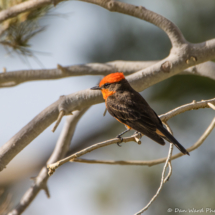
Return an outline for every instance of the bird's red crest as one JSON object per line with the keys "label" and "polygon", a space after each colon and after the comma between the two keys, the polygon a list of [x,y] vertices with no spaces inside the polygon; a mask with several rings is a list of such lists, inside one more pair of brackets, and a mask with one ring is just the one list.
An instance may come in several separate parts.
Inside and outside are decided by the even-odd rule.
{"label": "bird's red crest", "polygon": [[123,79],[125,79],[124,74],[119,72],[115,73],[112,73],[104,77],[100,82],[99,86],[101,87],[103,84],[108,83],[115,83],[121,81]]}

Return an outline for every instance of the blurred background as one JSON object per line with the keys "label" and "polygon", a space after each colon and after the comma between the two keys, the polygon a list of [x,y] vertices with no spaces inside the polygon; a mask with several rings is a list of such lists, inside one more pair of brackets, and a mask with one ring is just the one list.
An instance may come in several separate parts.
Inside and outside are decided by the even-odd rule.
{"label": "blurred background", "polygon": [[[0,48],[0,69],[6,68],[8,72],[13,71],[27,69],[55,68],[58,63],[63,66],[96,62],[106,62],[116,60],[136,60],[140,61],[159,60],[168,56],[171,46],[166,34],[156,27],[144,21],[121,14],[113,13],[94,5],[76,1],[68,1],[59,4],[56,8],[52,8],[43,18],[39,19],[39,25],[46,29],[29,39],[30,49],[35,57],[28,57],[29,53],[20,54],[19,48],[14,50],[2,44]],[[160,183],[163,164],[152,167],[140,166],[113,166],[94,164],[69,163],[60,167],[47,183],[52,197],[48,200],[43,190],[23,214],[40,215],[75,214],[100,215],[133,214],[145,206],[155,193]],[[214,209],[215,201],[214,196],[215,180],[214,161],[215,147],[215,131],[213,131],[200,148],[191,153],[190,157],[184,156],[172,162],[173,172],[169,182],[165,184],[160,195],[145,214],[147,215],[166,214],[168,208],[178,208],[183,209],[194,208],[199,209],[209,207]],[[36,115],[61,96],[94,86],[103,77],[99,76],[82,76],[57,80],[29,82],[13,87],[0,89],[1,104],[0,137],[0,145],[4,144]],[[0,196],[3,203],[7,195],[12,209],[15,206],[26,191],[32,184],[30,177],[37,175],[54,148],[64,123],[65,118],[60,124],[55,133],[51,132],[52,125],[47,129],[18,155],[13,160],[1,174],[0,181],[0,186],[4,193]],[[201,42],[215,37],[215,2],[210,0],[173,1],[169,0],[132,0],[132,4],[141,5],[166,17],[175,23],[181,30],[188,41],[195,43]],[[209,99],[214,97],[215,87],[214,81],[207,78],[185,75],[179,75],[152,86],[141,93],[158,114],[164,113],[176,107],[195,100]],[[104,103],[91,107],[79,122],[70,148],[74,152],[92,144],[114,137],[124,130],[124,126],[119,123],[108,114],[103,118],[105,106]],[[120,147],[114,145],[103,148],[90,153],[83,157],[91,159],[136,160],[150,160],[166,156],[169,144],[163,147],[143,136],[141,146],[134,143],[126,143]],[[189,147],[195,143],[205,130],[214,116],[214,111],[210,109],[203,109],[190,111],[173,118],[169,122],[175,136],[185,147]],[[174,148],[174,154],[179,152]]]}

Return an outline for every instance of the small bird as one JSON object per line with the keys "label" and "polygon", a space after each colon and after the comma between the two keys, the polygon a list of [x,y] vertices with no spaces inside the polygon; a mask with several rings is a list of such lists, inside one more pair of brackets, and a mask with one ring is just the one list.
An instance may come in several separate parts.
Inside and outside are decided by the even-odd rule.
{"label": "small bird", "polygon": [[160,119],[153,109],[149,105],[141,95],[133,89],[125,78],[123,73],[117,72],[118,73],[113,73],[106,76],[101,80],[98,86],[91,88],[91,90],[101,90],[105,103],[107,109],[110,114],[111,115],[126,126],[127,129],[116,137],[120,138],[125,133],[132,129],[150,138],[161,145],[165,145],[164,139],[172,143],[184,154],[189,155],[189,152],[168,132],[163,125]]}

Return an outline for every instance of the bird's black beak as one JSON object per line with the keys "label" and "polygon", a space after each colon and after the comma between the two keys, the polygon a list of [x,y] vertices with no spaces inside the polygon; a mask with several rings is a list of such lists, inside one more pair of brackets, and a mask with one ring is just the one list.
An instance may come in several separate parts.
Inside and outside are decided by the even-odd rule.
{"label": "bird's black beak", "polygon": [[98,86],[96,86],[89,89],[93,90],[100,90],[102,89]]}

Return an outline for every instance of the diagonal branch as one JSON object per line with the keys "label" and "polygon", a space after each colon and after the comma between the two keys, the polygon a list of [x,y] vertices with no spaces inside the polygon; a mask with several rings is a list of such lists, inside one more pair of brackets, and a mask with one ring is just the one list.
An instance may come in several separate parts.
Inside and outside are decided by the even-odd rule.
{"label": "diagonal branch", "polygon": [[[77,158],[85,154],[102,147],[113,144],[118,142],[119,141],[118,137],[110,140],[95,144],[84,149],[61,160],[56,162],[57,163],[50,164],[46,167],[49,169],[49,175],[53,174],[55,170],[56,169],[60,166],[69,161],[74,162],[78,161]],[[211,100],[203,101],[199,102],[195,102],[181,106],[172,110],[167,113],[160,116],[161,120],[166,124],[166,121],[173,117],[186,111],[191,110],[208,107],[212,106],[207,104],[210,104],[215,103],[215,99]],[[166,161],[166,158],[161,158],[163,159],[159,159],[150,161],[139,161],[141,162],[136,161],[94,161],[90,160],[89,163],[93,163],[112,164],[124,164],[135,165],[135,162],[139,165],[146,165],[151,166],[162,163]],[[209,135],[213,129],[215,124],[215,117],[214,119],[211,123],[207,129],[197,142],[191,147],[187,149],[189,152],[195,149],[200,146]],[[129,137],[123,138],[123,142],[127,142],[132,141],[138,142],[135,137],[139,134]],[[171,160],[181,156],[184,154],[180,153],[179,153],[171,157]],[[89,161],[87,160],[83,160],[83,159],[80,161],[87,162]],[[171,129],[167,126],[168,130],[170,130]]]}
{"label": "diagonal branch", "polygon": [[[155,165],[160,164],[165,162],[167,158],[163,158],[149,161],[126,161],[120,160],[122,161],[104,160],[93,160],[77,158],[72,161],[72,162],[76,162],[92,164],[99,164],[118,165],[135,165],[148,166],[150,167]],[[194,145],[186,149],[189,153],[190,152],[194,150],[200,146],[210,134],[213,130],[215,127],[215,117],[202,135]],[[177,154],[172,156],[171,159],[172,160],[173,160],[180,157],[184,155],[185,154],[179,153]]]}
{"label": "diagonal branch", "polygon": [[[65,115],[69,114],[75,110],[79,110],[86,107],[103,102],[103,100],[100,92],[93,92],[89,90],[85,90],[66,96],[61,97],[59,100],[52,104],[44,110],[39,114],[6,143],[0,148],[0,171],[25,147],[42,132],[51,124],[56,120],[58,116],[60,111],[64,111]],[[160,61],[145,69],[128,76],[127,78],[133,88],[138,91],[141,91],[154,84],[173,76],[190,67],[207,61],[215,58],[215,39],[198,44],[187,43],[179,47],[176,46],[172,48],[169,56],[161,61]],[[121,8],[119,12],[123,12],[122,4],[118,5],[118,2],[117,5]],[[133,16],[140,14],[133,11]],[[101,2],[96,0],[93,2]],[[108,3],[104,0],[103,2]]]}
{"label": "diagonal branch", "polygon": [[[75,159],[96,149],[110,145],[117,143],[121,143],[119,138],[116,138],[112,139],[95,144],[88,147],[67,157],[54,163],[47,165],[48,170],[49,168],[48,174],[51,175],[54,173],[57,168],[66,163],[70,161],[72,162]],[[140,145],[139,134],[135,134],[130,137],[123,138],[122,144],[123,143],[124,143],[132,141],[136,142]]]}
{"label": "diagonal branch", "polygon": [[[77,123],[82,116],[87,110],[88,109],[83,109],[83,110],[75,112],[73,116],[68,116],[66,122],[59,138],[57,142],[54,150],[47,163],[47,164],[55,162],[64,157],[68,151],[71,142],[75,129]],[[46,166],[44,166],[41,170],[37,177],[34,178],[34,183],[26,192],[15,209],[14,209],[7,215],[18,215],[22,213],[29,205],[34,199],[41,190],[43,189],[46,193],[49,198],[49,193],[47,185],[48,177],[49,179],[48,172]]]}
{"label": "diagonal branch", "polygon": [[[122,72],[126,75],[129,75],[138,71],[146,68],[160,61],[112,61],[114,62],[100,63],[93,63],[80,65],[76,65],[63,67],[59,65],[56,69],[50,69],[28,70],[23,70],[1,73],[0,74],[0,88],[7,87],[11,87],[16,86],[22,83],[30,81],[47,80],[52,80],[70,77],[76,76],[91,75],[107,75],[111,73],[118,72]],[[215,63],[210,61],[186,69],[178,74],[197,75],[210,78],[215,80]]]}

